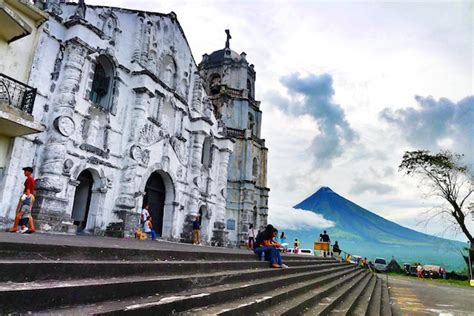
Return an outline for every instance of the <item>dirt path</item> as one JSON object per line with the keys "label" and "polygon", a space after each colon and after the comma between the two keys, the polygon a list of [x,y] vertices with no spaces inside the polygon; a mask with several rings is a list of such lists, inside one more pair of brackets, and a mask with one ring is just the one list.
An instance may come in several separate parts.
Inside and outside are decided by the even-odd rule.
{"label": "dirt path", "polygon": [[474,288],[451,285],[425,281],[419,281],[414,278],[388,276],[389,286],[389,290],[392,303],[392,310],[395,316],[408,315],[440,315],[444,316],[453,315],[474,315]]}

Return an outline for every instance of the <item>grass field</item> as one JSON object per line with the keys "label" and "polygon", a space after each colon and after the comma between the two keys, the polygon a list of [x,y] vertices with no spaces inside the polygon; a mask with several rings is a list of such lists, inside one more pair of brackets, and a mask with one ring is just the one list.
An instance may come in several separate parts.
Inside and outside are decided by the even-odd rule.
{"label": "grass field", "polygon": [[[431,282],[448,284],[460,286],[465,286],[470,287],[470,283],[469,280],[463,280],[465,281],[460,280],[456,280],[446,279],[448,280],[440,279],[433,279],[425,278],[418,281],[423,282]],[[405,274],[401,274],[393,272],[389,272],[388,275],[394,276],[407,277],[405,278],[417,279],[417,278],[413,276],[409,276]]]}

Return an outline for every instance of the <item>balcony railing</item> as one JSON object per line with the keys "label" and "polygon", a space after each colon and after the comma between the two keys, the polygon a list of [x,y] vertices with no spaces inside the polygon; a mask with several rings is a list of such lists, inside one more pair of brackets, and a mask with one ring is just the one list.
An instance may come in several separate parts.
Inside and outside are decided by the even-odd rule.
{"label": "balcony railing", "polygon": [[6,102],[13,107],[18,109],[32,115],[33,107],[36,95],[36,88],[33,88],[23,83],[4,74],[0,73],[0,102]]}
{"label": "balcony railing", "polygon": [[229,128],[227,126],[226,131],[226,136],[234,138],[244,138],[245,136],[245,132],[246,131],[237,129]]}

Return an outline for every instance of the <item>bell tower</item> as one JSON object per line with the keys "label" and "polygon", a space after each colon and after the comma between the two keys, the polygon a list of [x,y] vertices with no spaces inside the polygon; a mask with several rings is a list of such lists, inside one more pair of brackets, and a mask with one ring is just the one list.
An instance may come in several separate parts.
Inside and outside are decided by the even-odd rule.
{"label": "bell tower", "polygon": [[265,140],[261,138],[262,111],[260,109],[260,101],[255,100],[255,89],[256,73],[253,64],[248,63],[245,51],[239,54],[230,48],[231,35],[229,30],[225,30],[226,34],[225,47],[210,54],[204,54],[203,59],[199,66],[199,71],[219,122],[223,126],[227,136],[234,140],[234,151],[231,156],[228,168],[228,175],[226,213],[226,228],[229,233],[229,240],[238,245],[246,242],[249,224],[253,224],[256,228],[267,224],[268,208],[267,165],[267,158],[268,150],[265,145]]}

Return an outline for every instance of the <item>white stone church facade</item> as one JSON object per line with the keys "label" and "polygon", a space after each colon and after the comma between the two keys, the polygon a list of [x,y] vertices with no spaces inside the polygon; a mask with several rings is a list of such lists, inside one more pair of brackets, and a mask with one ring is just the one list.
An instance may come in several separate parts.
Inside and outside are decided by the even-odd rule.
{"label": "white stone church facade", "polygon": [[[207,242],[221,245],[241,243],[251,222],[258,226],[266,224],[268,192],[266,185],[266,149],[260,137],[261,113],[253,97],[255,74],[242,55],[234,60],[242,65],[242,83],[234,76],[233,87],[223,88],[217,93],[211,92],[215,71],[208,67],[205,59],[198,67],[175,13],[163,14],[116,8],[85,5],[81,0],[79,4],[40,0],[35,3],[50,14],[50,19],[42,28],[33,61],[29,82],[34,84],[37,92],[33,115],[47,128],[45,132],[26,136],[15,140],[1,197],[0,217],[11,219],[22,188],[21,166],[31,165],[35,168],[36,198],[33,215],[40,230],[73,233],[77,230],[97,234],[129,236],[137,229],[141,207],[148,205],[157,231],[164,239],[189,240],[192,221],[198,213],[202,215],[202,237]],[[232,114],[229,100],[233,100],[232,107],[244,107],[252,116],[252,123],[247,122],[251,115],[238,114],[237,125],[232,125]],[[242,177],[237,168],[247,170]],[[254,77],[248,84],[247,73]],[[233,90],[232,98],[223,97]]]}

